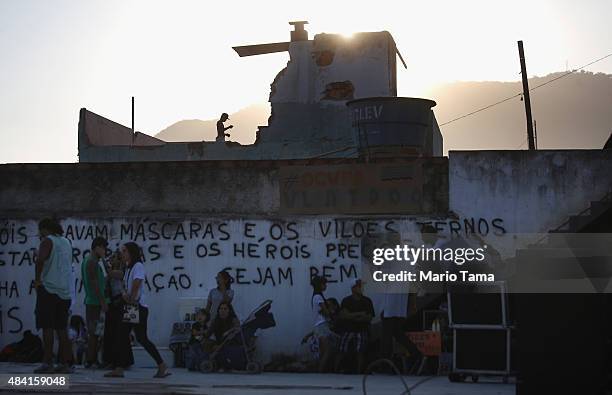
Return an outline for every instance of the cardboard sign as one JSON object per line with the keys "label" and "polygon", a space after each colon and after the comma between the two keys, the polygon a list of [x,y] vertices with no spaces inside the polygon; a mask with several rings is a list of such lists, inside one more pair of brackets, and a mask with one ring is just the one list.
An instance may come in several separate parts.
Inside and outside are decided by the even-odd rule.
{"label": "cardboard sign", "polygon": [[420,352],[425,356],[439,356],[441,353],[441,332],[425,331],[420,332],[407,332],[406,334],[410,340],[414,343]]}

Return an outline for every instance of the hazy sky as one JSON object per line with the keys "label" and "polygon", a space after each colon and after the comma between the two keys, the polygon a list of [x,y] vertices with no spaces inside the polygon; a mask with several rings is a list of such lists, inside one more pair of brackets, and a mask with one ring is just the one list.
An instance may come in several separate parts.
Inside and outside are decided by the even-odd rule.
{"label": "hazy sky", "polygon": [[[221,112],[232,112],[253,103],[266,102],[273,77],[288,61],[288,53],[239,58],[230,47],[237,45],[283,41],[289,40],[290,20],[307,20],[311,39],[315,33],[344,33],[387,30],[392,33],[409,69],[398,69],[399,96],[423,96],[433,84],[462,80],[516,80],[520,79],[516,40],[524,40],[529,76],[571,69],[612,52],[612,31],[609,18],[612,13],[612,1],[603,0],[491,1],[304,1],[300,2],[276,1],[167,1],[163,2],[118,0],[0,0],[0,162],[77,162],[77,136],[78,110],[83,107],[125,125],[131,124],[130,96],[136,96],[136,129],[152,135],[180,119],[213,119]],[[612,74],[612,57],[587,69]]]}

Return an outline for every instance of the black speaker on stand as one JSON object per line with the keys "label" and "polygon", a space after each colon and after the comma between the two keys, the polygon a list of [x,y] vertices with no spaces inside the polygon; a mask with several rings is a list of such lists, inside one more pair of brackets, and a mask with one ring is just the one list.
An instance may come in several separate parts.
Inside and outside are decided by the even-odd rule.
{"label": "black speaker on stand", "polygon": [[506,290],[503,282],[477,284],[473,287],[450,288],[448,294],[448,304],[449,322],[453,332],[453,367],[449,379],[453,381],[463,381],[467,377],[471,377],[473,381],[477,381],[480,376],[501,376],[505,382],[514,372],[511,348],[512,344],[512,325],[510,319]]}

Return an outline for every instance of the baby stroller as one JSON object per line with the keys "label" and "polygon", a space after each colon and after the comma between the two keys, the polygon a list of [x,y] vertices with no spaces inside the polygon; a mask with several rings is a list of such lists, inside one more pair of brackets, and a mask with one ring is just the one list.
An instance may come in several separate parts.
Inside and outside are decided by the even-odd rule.
{"label": "baby stroller", "polygon": [[192,321],[185,321],[181,323],[174,323],[173,326],[170,338],[169,347],[174,355],[174,367],[186,367],[186,356],[189,345],[189,341],[191,333],[191,328],[194,322]]}
{"label": "baby stroller", "polygon": [[239,328],[227,335],[225,339],[214,352],[208,353],[204,353],[204,360],[200,364],[200,370],[204,373],[209,373],[215,371],[221,366],[235,370],[245,370],[250,373],[260,373],[263,369],[262,364],[253,360],[253,356],[256,350],[255,343],[255,334],[258,329],[265,329],[276,326],[273,314],[269,312],[272,302],[271,300],[266,300],[254,310],[249,315],[241,324]]}

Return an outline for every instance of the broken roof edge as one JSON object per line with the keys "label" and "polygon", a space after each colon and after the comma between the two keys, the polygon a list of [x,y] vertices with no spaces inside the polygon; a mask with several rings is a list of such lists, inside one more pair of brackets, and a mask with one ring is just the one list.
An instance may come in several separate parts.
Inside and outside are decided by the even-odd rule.
{"label": "broken roof edge", "polygon": [[130,128],[84,108],[80,108],[79,116],[78,137],[79,141],[79,145],[84,144],[90,146],[159,146],[167,144],[167,142],[158,138],[142,132],[134,131]]}
{"label": "broken roof edge", "polygon": [[359,36],[362,35],[383,34],[387,36],[393,46],[396,54],[399,58],[405,69],[407,69],[407,65],[402,55],[397,46],[397,44],[392,34],[386,30],[381,31],[363,32],[355,32],[349,37],[340,33],[326,33],[324,32],[315,34],[312,41],[318,41],[320,42],[333,37],[334,40],[348,40],[355,39]]}

